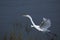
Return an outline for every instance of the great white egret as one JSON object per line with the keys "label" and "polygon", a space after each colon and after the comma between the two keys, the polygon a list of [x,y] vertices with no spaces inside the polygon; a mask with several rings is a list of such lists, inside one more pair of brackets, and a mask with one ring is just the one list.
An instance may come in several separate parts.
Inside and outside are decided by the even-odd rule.
{"label": "great white egret", "polygon": [[31,16],[29,15],[22,15],[25,17],[29,18],[32,24],[31,27],[33,27],[39,31],[44,32],[48,32],[49,34],[53,34],[51,35],[57,36],[57,35],[53,33],[49,30],[48,29],[50,26],[51,28],[51,20],[43,17],[43,20],[40,25],[36,25],[33,21]]}
{"label": "great white egret", "polygon": [[51,26],[51,22],[50,19],[43,18],[43,20],[40,25],[36,25],[33,21],[31,16],[29,15],[22,15],[25,17],[29,18],[32,24],[31,27],[33,27],[39,31],[45,32],[48,31],[48,32],[51,31],[47,29]]}

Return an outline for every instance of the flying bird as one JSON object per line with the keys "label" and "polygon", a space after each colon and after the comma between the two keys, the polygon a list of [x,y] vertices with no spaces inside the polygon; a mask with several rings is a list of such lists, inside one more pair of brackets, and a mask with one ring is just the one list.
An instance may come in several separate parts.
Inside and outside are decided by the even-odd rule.
{"label": "flying bird", "polygon": [[43,20],[40,25],[36,25],[32,19],[33,18],[29,15],[22,15],[25,17],[29,18],[32,24],[31,27],[33,27],[39,31],[45,32],[49,32],[51,31],[47,29],[50,27],[51,27],[51,23],[50,19],[47,19],[43,17]]}
{"label": "flying bird", "polygon": [[32,19],[33,18],[29,15],[22,15],[25,17],[29,18],[32,24],[31,27],[33,27],[39,31],[44,32],[48,32],[48,34],[50,34],[56,37],[58,36],[56,34],[51,32],[48,28],[52,27],[51,26],[51,20],[43,17],[43,19],[41,23],[39,24],[41,25],[36,25]]}

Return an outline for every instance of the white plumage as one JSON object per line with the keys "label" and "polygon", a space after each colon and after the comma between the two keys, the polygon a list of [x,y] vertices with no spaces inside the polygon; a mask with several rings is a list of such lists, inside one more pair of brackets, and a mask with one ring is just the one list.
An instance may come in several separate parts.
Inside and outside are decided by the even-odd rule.
{"label": "white plumage", "polygon": [[36,25],[33,21],[31,16],[29,15],[22,15],[25,17],[29,18],[32,24],[31,27],[33,27],[37,29],[39,31],[46,32],[46,31],[50,32],[51,31],[47,29],[50,27],[51,27],[51,23],[50,19],[43,18],[43,20],[40,25]]}

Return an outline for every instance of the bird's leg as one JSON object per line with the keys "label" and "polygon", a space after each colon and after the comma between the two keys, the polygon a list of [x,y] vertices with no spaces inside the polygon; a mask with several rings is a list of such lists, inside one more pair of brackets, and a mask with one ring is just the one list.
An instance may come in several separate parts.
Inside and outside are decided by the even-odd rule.
{"label": "bird's leg", "polygon": [[34,27],[32,24],[31,27]]}
{"label": "bird's leg", "polygon": [[47,36],[51,37],[51,40],[53,40],[58,37],[57,36],[55,33],[49,32],[48,31]]}
{"label": "bird's leg", "polygon": [[51,32],[47,32],[50,34],[54,36],[58,36],[57,35]]}
{"label": "bird's leg", "polygon": [[51,39],[52,40],[53,40],[58,37],[57,36],[55,33],[49,32],[49,33],[53,35]]}

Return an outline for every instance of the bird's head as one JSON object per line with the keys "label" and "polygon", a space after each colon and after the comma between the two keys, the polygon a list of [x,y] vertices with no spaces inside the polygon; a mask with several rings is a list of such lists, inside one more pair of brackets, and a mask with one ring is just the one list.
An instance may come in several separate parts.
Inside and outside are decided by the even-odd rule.
{"label": "bird's head", "polygon": [[29,15],[23,15],[21,16],[27,17]]}
{"label": "bird's head", "polygon": [[31,16],[29,15],[21,15],[28,18],[31,18]]}

